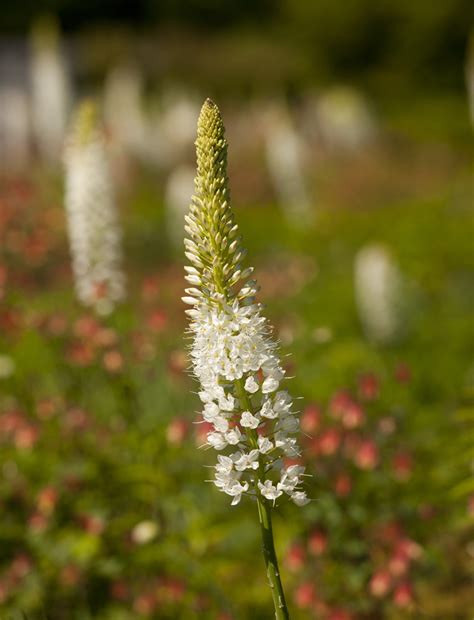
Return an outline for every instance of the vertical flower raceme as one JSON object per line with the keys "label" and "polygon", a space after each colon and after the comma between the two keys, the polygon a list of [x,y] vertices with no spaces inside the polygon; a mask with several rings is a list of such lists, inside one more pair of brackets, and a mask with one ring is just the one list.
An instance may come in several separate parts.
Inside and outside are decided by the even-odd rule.
{"label": "vertical flower raceme", "polygon": [[244,254],[231,208],[226,169],[227,146],[222,119],[216,105],[208,99],[202,108],[198,123],[196,192],[186,219],[186,255],[190,262],[186,277],[191,286],[183,300],[194,307],[187,311],[192,320],[190,327],[194,337],[191,352],[194,373],[202,385],[200,396],[204,406],[203,419],[214,427],[207,437],[207,443],[219,452],[213,484],[231,497],[233,506],[239,502],[243,494],[262,497],[273,502],[288,495],[299,506],[308,502],[302,484],[303,468],[297,465],[285,466],[284,459],[298,457],[299,451],[295,435],[300,427],[292,408],[292,399],[282,384],[285,373],[280,364],[276,343],[271,339],[268,325],[255,298],[257,287],[255,280],[250,279],[252,268],[242,269]]}
{"label": "vertical flower raceme", "polygon": [[108,314],[125,295],[124,275],[121,268],[121,236],[114,199],[104,135],[97,118],[97,111],[92,101],[86,101],[78,108],[68,139],[65,151],[65,198],[68,220],[68,228],[77,296],[84,305],[92,307],[100,314]]}
{"label": "vertical flower raceme", "polygon": [[271,339],[268,325],[255,298],[257,287],[255,280],[251,279],[252,268],[243,268],[244,252],[231,208],[227,176],[227,147],[221,115],[216,105],[207,99],[202,108],[198,122],[196,191],[186,218],[185,253],[191,264],[186,267],[186,278],[191,285],[182,301],[194,307],[186,311],[191,318],[190,330],[193,335],[191,354],[194,372],[201,385],[200,397],[203,404],[203,419],[213,427],[207,436],[207,444],[219,452],[214,470],[214,485],[232,498],[232,505],[238,504],[243,494],[256,498],[262,537],[263,552],[277,620],[288,620],[289,614],[281,581],[274,544],[271,511],[276,501],[288,497],[301,506],[309,501],[302,487],[303,467],[295,464],[285,465],[285,458],[295,459],[299,454],[296,436],[300,424],[292,409],[292,399],[282,385],[285,373],[280,364],[276,343]]}
{"label": "vertical flower raceme", "polygon": [[70,110],[71,92],[70,78],[60,44],[58,27],[54,20],[45,18],[36,24],[32,36],[31,80],[32,98],[32,119],[36,145],[41,156],[50,163],[55,163],[59,161],[66,129],[68,115]]}

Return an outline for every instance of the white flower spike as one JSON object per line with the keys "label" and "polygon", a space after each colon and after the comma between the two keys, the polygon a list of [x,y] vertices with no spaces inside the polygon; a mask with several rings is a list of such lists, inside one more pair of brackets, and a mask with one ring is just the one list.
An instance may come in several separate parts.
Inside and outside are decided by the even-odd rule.
{"label": "white flower spike", "polygon": [[296,437],[299,425],[292,408],[292,399],[281,385],[285,374],[277,354],[277,346],[270,336],[270,330],[255,298],[257,287],[255,280],[249,279],[254,269],[242,266],[245,255],[231,208],[227,176],[227,146],[222,119],[218,107],[207,99],[200,112],[197,140],[197,175],[195,181],[195,192],[186,221],[185,255],[192,265],[186,267],[186,278],[191,286],[182,300],[193,308],[186,310],[191,319],[190,328],[193,338],[191,353],[194,374],[201,384],[200,397],[204,405],[203,418],[213,426],[206,443],[220,452],[215,470],[214,486],[233,497],[232,505],[239,503],[243,493],[256,498],[262,532],[264,554],[277,620],[285,620],[289,617],[279,573],[272,532],[271,509],[278,499],[287,496],[299,507],[309,501],[301,487],[304,467],[283,467],[285,457],[295,458],[299,455]]}
{"label": "white flower spike", "polygon": [[[227,474],[231,479],[236,470],[246,483],[243,492],[255,495],[260,494],[273,502],[284,493],[301,505],[300,478],[295,474],[290,485],[286,482],[288,475],[285,469],[269,471],[269,464],[286,456],[293,458],[299,454],[294,434],[298,432],[299,424],[292,410],[292,400],[287,391],[279,389],[285,374],[278,359],[276,343],[272,341],[265,318],[261,316],[261,306],[255,302],[256,283],[247,279],[253,270],[241,267],[244,254],[231,208],[226,172],[226,143],[223,123],[217,106],[207,99],[202,109],[198,123],[196,192],[186,219],[186,254],[192,265],[186,269],[186,278],[193,287],[187,289],[182,301],[192,306],[190,327],[194,337],[191,353],[194,372],[202,386],[201,398],[205,404],[202,417],[215,427],[208,435],[208,444],[219,451],[237,446],[243,453]],[[216,486],[229,494],[229,487],[222,484],[222,475],[218,465],[216,469]],[[250,453],[253,457],[251,468],[238,466]],[[269,440],[275,436],[276,444]]]}
{"label": "white flower spike", "polygon": [[83,305],[93,307],[98,314],[109,314],[125,294],[125,280],[121,265],[121,234],[116,209],[104,136],[97,119],[97,112],[93,103],[87,100],[80,105],[70,132],[65,152],[65,201],[68,220],[68,229],[77,297]]}

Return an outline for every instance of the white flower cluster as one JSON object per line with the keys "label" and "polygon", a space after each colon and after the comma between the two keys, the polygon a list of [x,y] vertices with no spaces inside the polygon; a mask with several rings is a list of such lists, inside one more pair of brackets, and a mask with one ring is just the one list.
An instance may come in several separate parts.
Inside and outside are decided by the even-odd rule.
{"label": "white flower cluster", "polygon": [[70,243],[77,296],[84,305],[93,307],[99,314],[109,314],[125,294],[125,281],[121,266],[121,233],[117,217],[104,138],[102,133],[95,124],[95,111],[91,102],[85,102],[79,110],[65,153],[66,182],[65,195]]}
{"label": "white flower cluster", "polygon": [[207,444],[219,451],[229,448],[234,451],[228,456],[219,455],[215,471],[215,485],[233,498],[232,505],[238,504],[243,493],[253,494],[257,492],[273,502],[285,493],[298,505],[303,505],[309,501],[301,488],[301,476],[305,468],[295,465],[284,468],[283,457],[295,458],[299,456],[297,441],[293,434],[299,430],[299,422],[292,409],[292,400],[287,391],[279,388],[284,375],[275,352],[276,345],[268,336],[265,319],[261,316],[258,305],[241,306],[236,299],[231,305],[201,304],[189,312],[193,319],[191,328],[195,335],[191,352],[194,371],[202,386],[199,396],[204,404],[203,419],[214,427],[207,437]]}

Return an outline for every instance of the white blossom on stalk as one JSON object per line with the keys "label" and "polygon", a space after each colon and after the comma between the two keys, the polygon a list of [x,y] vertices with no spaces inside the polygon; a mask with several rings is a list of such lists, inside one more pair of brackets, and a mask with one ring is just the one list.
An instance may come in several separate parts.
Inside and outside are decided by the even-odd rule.
{"label": "white blossom on stalk", "polygon": [[283,466],[285,457],[295,458],[299,455],[295,434],[299,425],[292,408],[292,399],[281,385],[285,374],[278,357],[276,343],[271,339],[268,325],[255,298],[257,287],[255,280],[249,279],[253,269],[241,267],[244,255],[231,207],[226,171],[227,161],[227,147],[221,115],[216,105],[207,99],[202,108],[198,123],[196,192],[186,219],[185,253],[191,264],[186,267],[186,278],[190,284],[182,301],[194,307],[186,311],[191,318],[190,330],[193,336],[191,355],[194,373],[201,384],[200,398],[204,405],[203,418],[214,426],[207,438],[208,445],[219,451],[214,483],[220,490],[233,497],[232,505],[238,504],[243,493],[265,498],[273,502],[285,494],[300,506],[309,501],[301,487],[303,467]]}
{"label": "white blossom on stalk", "polygon": [[59,161],[64,140],[71,103],[71,87],[69,75],[60,45],[58,28],[54,21],[44,19],[39,22],[34,30],[32,40],[31,77],[32,97],[32,116],[33,128],[36,144],[40,154],[46,161],[51,162]]}
{"label": "white blossom on stalk", "polygon": [[125,281],[121,266],[121,234],[116,209],[106,149],[104,134],[98,122],[96,108],[92,102],[86,100],[78,109],[67,143],[65,153],[65,199],[68,221],[68,228],[76,290],[79,301],[85,305],[92,307],[100,314],[109,314],[125,294]]}

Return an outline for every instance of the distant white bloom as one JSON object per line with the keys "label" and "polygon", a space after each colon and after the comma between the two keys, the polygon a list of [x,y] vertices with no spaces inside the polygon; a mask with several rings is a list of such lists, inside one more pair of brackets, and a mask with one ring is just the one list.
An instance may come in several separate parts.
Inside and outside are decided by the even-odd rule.
{"label": "distant white bloom", "polygon": [[267,108],[263,124],[266,160],[271,179],[275,188],[281,207],[286,217],[293,223],[300,225],[307,223],[311,218],[311,203],[304,176],[304,146],[302,138],[294,127],[288,110],[285,105],[281,104]]}
{"label": "distant white bloom", "polygon": [[31,88],[33,129],[37,146],[42,157],[51,162],[59,161],[63,145],[72,98],[71,93],[70,79],[60,44],[58,28],[54,22],[43,20],[34,28],[31,63]]}
{"label": "distant white bloom", "polygon": [[316,114],[319,133],[325,145],[332,149],[353,150],[361,147],[372,141],[376,134],[377,127],[376,120],[363,94],[349,87],[336,87],[327,91],[320,96],[316,104]]}
{"label": "distant white bloom", "polygon": [[371,341],[383,344],[392,342],[397,336],[401,328],[402,286],[402,279],[399,271],[388,251],[383,245],[374,244],[363,247],[356,256],[354,267],[354,276],[355,294],[359,316],[367,336]]}
{"label": "distant white bloom", "polygon": [[134,65],[121,65],[114,68],[107,76],[104,89],[104,119],[113,141],[126,155],[142,159],[146,158],[148,138],[147,127],[147,119],[145,113],[143,99],[143,80],[140,71]]}
{"label": "distant white bloom", "polygon": [[145,544],[149,542],[155,538],[158,533],[158,524],[154,521],[143,521],[134,526],[131,533],[131,537],[134,542],[138,544]]}
{"label": "distant white bloom", "polygon": [[77,296],[84,305],[93,307],[100,314],[109,314],[125,294],[125,279],[121,267],[121,236],[103,133],[97,123],[95,107],[89,102],[85,102],[79,109],[68,142],[65,153],[65,201],[68,219],[68,228]]}

